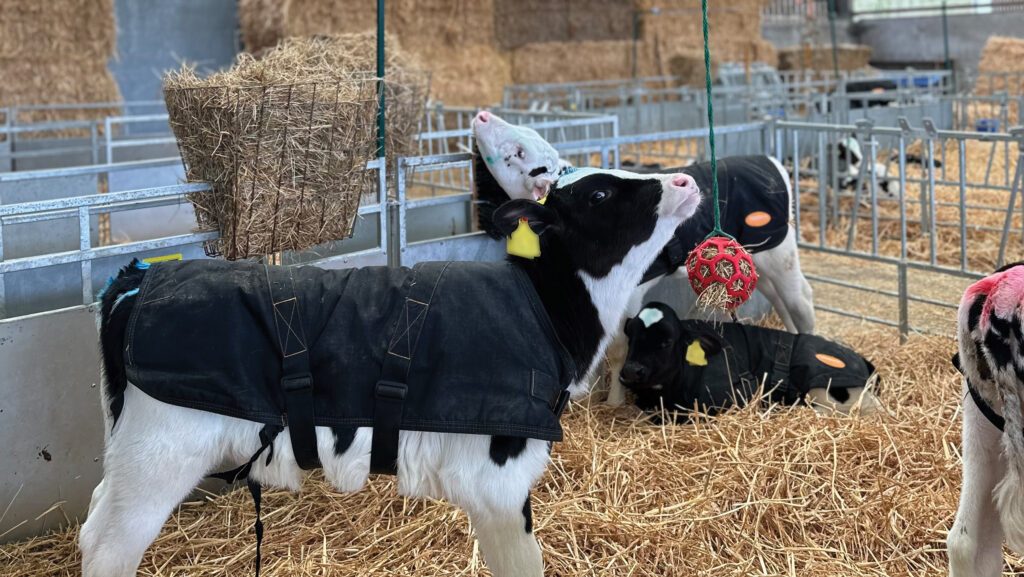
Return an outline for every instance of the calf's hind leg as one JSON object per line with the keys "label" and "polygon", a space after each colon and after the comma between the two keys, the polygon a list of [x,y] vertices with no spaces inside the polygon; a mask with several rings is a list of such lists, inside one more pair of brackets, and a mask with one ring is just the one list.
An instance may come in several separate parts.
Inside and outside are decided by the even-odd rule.
{"label": "calf's hind leg", "polygon": [[509,507],[466,508],[475,530],[484,558],[494,577],[543,577],[543,564],[539,545],[533,533],[529,494],[520,508]]}
{"label": "calf's hind leg", "polygon": [[[173,510],[218,462],[214,439],[207,434],[201,434],[203,423],[190,422],[188,414],[197,412],[163,405],[130,386],[126,392],[125,409],[106,449],[102,484],[80,533],[84,577],[134,577],[145,551],[155,538]],[[171,417],[187,416],[177,421],[161,417],[161,406],[170,408]]]}

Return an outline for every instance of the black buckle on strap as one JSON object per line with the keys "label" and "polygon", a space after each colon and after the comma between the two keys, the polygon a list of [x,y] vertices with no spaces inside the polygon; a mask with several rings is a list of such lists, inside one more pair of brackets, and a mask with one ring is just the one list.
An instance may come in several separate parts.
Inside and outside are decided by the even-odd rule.
{"label": "black buckle on strap", "polygon": [[555,399],[551,411],[555,414],[556,418],[560,418],[566,407],[570,398],[570,394],[568,390],[564,388]]}
{"label": "black buckle on strap", "polygon": [[312,376],[308,372],[303,374],[285,376],[282,380],[281,383],[283,390],[287,393],[294,392],[298,392],[303,390],[312,388]]}
{"label": "black buckle on strap", "polygon": [[397,464],[399,444],[399,434],[408,386],[403,383],[382,380],[377,383],[375,389],[375,405],[373,421],[373,432],[371,445],[370,466],[371,473],[378,474],[397,475]]}

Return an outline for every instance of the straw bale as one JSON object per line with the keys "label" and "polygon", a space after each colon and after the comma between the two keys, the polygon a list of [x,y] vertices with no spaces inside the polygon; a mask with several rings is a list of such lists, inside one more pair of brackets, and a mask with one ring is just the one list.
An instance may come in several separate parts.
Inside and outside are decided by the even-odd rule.
{"label": "straw bale", "polygon": [[1013,37],[990,36],[987,41],[982,51],[978,67],[979,72],[1024,72],[1024,39]]}
{"label": "straw bale", "polygon": [[[120,100],[120,92],[106,64],[115,51],[115,31],[113,13],[113,0],[57,0],[45,2],[34,0],[6,0],[0,13],[0,97],[0,106],[108,102]],[[20,113],[15,120],[20,123],[97,119],[116,112],[110,109],[38,111]],[[86,129],[27,133],[20,138],[87,137],[90,132]]]}
{"label": "straw bale", "polygon": [[526,0],[514,2],[500,2],[495,5],[495,14],[497,42],[500,49],[511,50],[527,44],[541,42],[566,42],[628,40],[633,39],[633,8],[630,2],[614,0]]}
{"label": "straw bale", "polygon": [[[524,45],[512,51],[512,79],[514,83],[571,82],[577,81],[610,78],[630,78],[632,70],[632,55],[633,45],[631,41],[596,41],[592,42],[547,42]],[[654,73],[650,59],[642,57],[651,49],[648,45],[638,45],[638,76],[648,76]]]}
{"label": "straw bale", "polygon": [[[171,121],[191,181],[212,182],[213,192],[191,195],[201,228],[218,228],[222,236],[216,250],[231,259],[270,254],[282,250],[298,250],[350,236],[361,196],[371,189],[373,174],[362,168],[375,151],[376,81],[367,71],[374,59],[372,33],[285,41],[258,59],[242,53],[232,68],[201,80],[190,67],[165,76],[165,94]],[[413,67],[415,62],[394,45],[387,62],[388,150],[391,159],[413,151],[415,130],[422,115],[427,92],[427,77]]]}
{"label": "straw bale", "polygon": [[512,67],[509,57],[488,44],[450,46],[442,45],[421,48],[416,54],[426,62],[431,63],[427,66],[431,74],[431,97],[448,105],[463,106],[479,106],[490,105],[501,101],[503,88],[512,82]]}
{"label": "straw bale", "polygon": [[[825,71],[833,69],[831,46],[813,46],[806,45],[800,46],[778,49],[779,69],[784,70],[820,70]],[[843,71],[858,70],[868,67],[871,55],[871,47],[863,45],[841,44],[837,46],[837,57],[839,69]]]}
{"label": "straw bale", "polygon": [[[712,76],[716,77],[719,64],[725,62],[735,62],[747,64],[758,62],[774,66],[777,60],[775,47],[768,42],[760,39],[752,41],[739,43],[735,42],[726,43],[718,48],[712,47]],[[703,87],[705,82],[705,68],[703,51],[700,47],[673,54],[668,60],[668,73],[677,78],[680,84],[699,87]]]}
{"label": "straw bale", "polygon": [[[1019,73],[1024,72],[1024,40],[1019,38],[990,36],[982,51],[978,68],[980,73]],[[1012,95],[1020,95],[1024,92],[1019,76],[1005,78],[997,77],[980,77],[974,89],[975,94],[985,95],[1004,90]]]}
{"label": "straw bale", "polygon": [[[118,86],[108,68],[105,59],[99,60],[87,56],[79,58],[71,57],[55,59],[0,58],[0,107],[21,105],[114,102],[121,100]],[[20,111],[16,120],[21,124],[69,120],[93,120],[117,113],[117,108],[100,108],[87,110],[66,110]],[[88,129],[68,129],[26,133],[18,138],[89,137]]]}
{"label": "straw bale", "polygon": [[[745,576],[859,577],[891,575],[946,575],[945,535],[953,520],[960,486],[960,380],[948,360],[956,345],[950,338],[913,337],[903,346],[892,331],[844,323],[842,333],[830,332],[873,360],[882,376],[881,395],[891,414],[860,418],[817,415],[807,408],[751,407],[690,425],[654,425],[632,410],[573,404],[563,419],[567,439],[554,446],[553,463],[533,493],[534,523],[549,576],[589,575],[594,577]],[[333,492],[317,473],[298,496],[274,490],[264,493],[264,576],[273,577],[300,575],[488,575],[465,515],[443,502],[396,497],[392,480],[375,479],[360,493],[344,495]],[[140,575],[168,577],[187,574],[223,577],[250,574],[255,547],[252,535],[253,507],[245,489],[184,505],[172,516],[142,562]],[[47,536],[0,546],[0,573],[30,577],[64,577],[79,574],[76,526]],[[1021,559],[1007,555],[1010,572],[1024,569]],[[823,315],[821,325],[828,334],[834,317]]]}
{"label": "straw bale", "polygon": [[114,0],[4,0],[0,25],[0,58],[25,57],[29,58],[88,57],[105,60],[115,51],[115,31],[113,19]]}

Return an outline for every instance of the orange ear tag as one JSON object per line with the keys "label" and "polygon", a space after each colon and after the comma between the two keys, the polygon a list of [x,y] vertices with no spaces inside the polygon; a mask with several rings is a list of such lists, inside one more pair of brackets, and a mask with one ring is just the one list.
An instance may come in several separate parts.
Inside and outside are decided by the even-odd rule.
{"label": "orange ear tag", "polygon": [[[506,250],[508,254],[519,257],[533,259],[541,255],[539,236],[530,228],[527,218],[520,218],[519,223],[516,229],[507,240]],[[546,203],[546,196],[536,202],[542,204]]]}

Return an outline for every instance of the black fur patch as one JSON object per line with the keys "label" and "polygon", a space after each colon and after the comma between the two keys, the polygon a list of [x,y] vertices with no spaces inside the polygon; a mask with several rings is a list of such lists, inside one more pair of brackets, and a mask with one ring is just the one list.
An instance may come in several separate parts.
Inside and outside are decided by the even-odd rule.
{"label": "black fur patch", "polygon": [[335,437],[334,449],[337,456],[340,456],[346,452],[352,445],[357,429],[353,427],[331,427],[332,431]]}
{"label": "black fur patch", "polygon": [[493,177],[476,145],[474,143],[473,154],[473,178],[475,189],[478,227],[494,239],[503,238],[493,222],[492,217],[494,210],[504,203],[510,200],[508,194],[502,189],[497,180]]}
{"label": "black fur patch", "polygon": [[972,332],[977,329],[980,319],[986,298],[986,295],[979,295],[971,305],[969,309],[968,322],[968,329]]}
{"label": "black fur patch", "polygon": [[525,448],[527,439],[523,437],[515,437],[495,435],[491,437],[491,441],[489,450],[489,454],[492,461],[499,466],[505,465],[507,461],[520,455]]}
{"label": "black fur patch", "polygon": [[850,396],[849,389],[843,388],[836,388],[834,389],[829,389],[828,392],[829,396],[834,400],[839,403],[845,403],[850,400]]}
{"label": "black fur patch", "polygon": [[1011,268],[1018,266],[1024,265],[1024,261],[1019,261],[1007,264],[1001,267],[994,272],[996,273],[1003,272]]}
{"label": "black fur patch", "polygon": [[115,307],[119,297],[128,292],[139,288],[146,273],[145,269],[138,268],[138,260],[134,259],[129,265],[125,266],[104,290],[100,299],[101,304],[100,345],[106,385],[106,402],[113,419],[112,428],[122,411],[127,380],[124,362],[124,342],[127,325],[135,302],[135,295],[126,297]]}
{"label": "black fur patch", "polygon": [[986,381],[992,381],[993,376],[989,367],[982,347],[979,342],[975,341],[974,344],[976,357],[978,361],[977,371],[980,378]]}
{"label": "black fur patch", "polygon": [[985,334],[984,345],[992,359],[997,369],[1008,365],[1013,362],[1012,351],[1009,342],[1011,329],[1009,322],[1001,319],[993,313],[990,317],[991,327],[989,331]]}
{"label": "black fur patch", "polygon": [[525,521],[525,532],[530,535],[533,531],[533,524],[531,502],[529,493],[528,493],[524,503],[522,511]]}
{"label": "black fur patch", "polygon": [[550,172],[546,166],[540,166],[535,168],[529,172],[529,176],[534,177],[538,176],[547,172]]}

